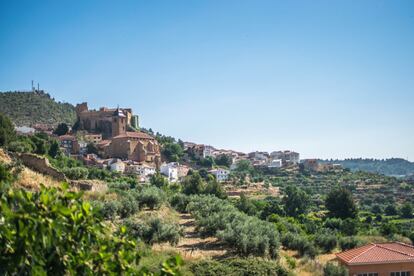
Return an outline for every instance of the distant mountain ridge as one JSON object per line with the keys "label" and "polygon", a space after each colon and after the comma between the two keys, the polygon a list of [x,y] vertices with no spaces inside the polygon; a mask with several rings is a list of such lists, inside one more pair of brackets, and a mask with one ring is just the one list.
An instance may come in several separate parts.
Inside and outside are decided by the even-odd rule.
{"label": "distant mountain ridge", "polygon": [[23,92],[19,91],[12,92],[0,92],[0,112],[8,116],[14,122],[16,126],[31,126],[38,123],[55,126],[60,123],[64,122],[70,125],[74,124],[76,120],[76,116],[75,107],[68,103],[56,102],[49,94],[42,91]]}
{"label": "distant mountain ridge", "polygon": [[369,172],[378,173],[390,176],[401,176],[414,175],[414,163],[407,160],[401,158],[379,159],[372,159],[354,158],[356,159],[332,160],[320,160],[321,163],[334,163],[341,164],[345,168],[347,168],[353,171],[365,171]]}

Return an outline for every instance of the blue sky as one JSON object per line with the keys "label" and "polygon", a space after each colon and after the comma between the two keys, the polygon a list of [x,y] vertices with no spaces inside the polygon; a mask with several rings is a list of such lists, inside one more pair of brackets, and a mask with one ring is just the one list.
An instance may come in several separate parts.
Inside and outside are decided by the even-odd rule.
{"label": "blue sky", "polygon": [[0,0],[0,91],[29,89],[32,78],[58,100],[73,103],[87,101],[91,107],[118,105],[132,108],[141,118],[141,124],[145,127],[186,140],[244,151],[289,149],[299,151],[304,158],[318,157],[324,158],[369,157],[379,158],[402,157],[414,161],[414,1],[263,1],[259,0],[159,1],[10,1]]}

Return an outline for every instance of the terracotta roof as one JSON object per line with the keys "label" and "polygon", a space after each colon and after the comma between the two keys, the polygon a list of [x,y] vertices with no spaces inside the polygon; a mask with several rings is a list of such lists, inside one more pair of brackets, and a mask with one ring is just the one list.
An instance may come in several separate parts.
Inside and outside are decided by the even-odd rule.
{"label": "terracotta roof", "polygon": [[414,262],[414,246],[398,242],[392,242],[388,243],[381,243],[375,244],[373,243],[349,250],[336,254],[337,258],[342,261],[349,265],[373,264],[378,263],[389,263],[410,262]]}
{"label": "terracotta roof", "polygon": [[143,132],[126,132],[125,134],[121,134],[117,136],[114,137],[114,139],[119,138],[123,138],[127,137],[129,138],[146,139],[153,139],[155,138]]}
{"label": "terracotta roof", "polygon": [[98,143],[96,144],[99,146],[106,146],[110,144],[112,142],[109,140],[102,140]]}
{"label": "terracotta roof", "polygon": [[75,141],[76,139],[76,137],[71,135],[62,135],[57,138],[60,138],[58,139],[62,141],[64,140],[68,140]]}

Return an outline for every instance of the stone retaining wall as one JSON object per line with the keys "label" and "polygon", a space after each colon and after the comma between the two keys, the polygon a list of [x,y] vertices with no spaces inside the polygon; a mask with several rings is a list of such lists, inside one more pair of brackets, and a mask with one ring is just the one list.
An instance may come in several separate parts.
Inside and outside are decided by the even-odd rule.
{"label": "stone retaining wall", "polygon": [[47,158],[32,154],[27,153],[23,153],[19,155],[19,157],[23,164],[31,169],[40,173],[48,175],[60,181],[63,181],[68,182],[68,180],[64,174],[51,166],[48,159]]}

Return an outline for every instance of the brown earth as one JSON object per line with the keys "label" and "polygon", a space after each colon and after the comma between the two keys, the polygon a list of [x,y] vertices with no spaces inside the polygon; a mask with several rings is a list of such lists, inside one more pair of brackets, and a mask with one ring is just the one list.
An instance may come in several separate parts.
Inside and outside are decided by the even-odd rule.
{"label": "brown earth", "polygon": [[167,243],[155,245],[154,244],[153,249],[158,251],[173,250],[179,252],[183,258],[189,260],[205,258],[221,258],[225,257],[228,253],[227,249],[217,238],[213,237],[202,237],[196,229],[194,219],[188,214],[179,214],[179,223],[182,228],[184,232],[184,235],[176,246],[172,246]]}

